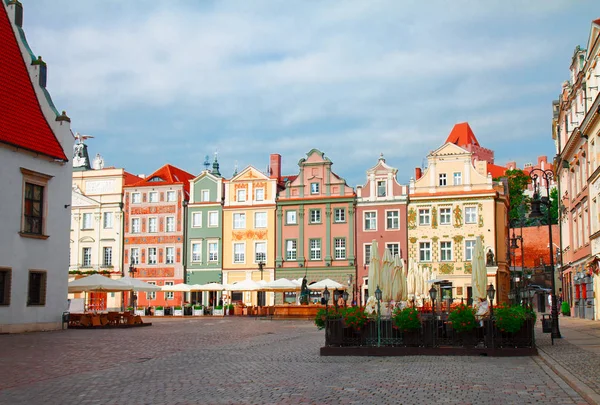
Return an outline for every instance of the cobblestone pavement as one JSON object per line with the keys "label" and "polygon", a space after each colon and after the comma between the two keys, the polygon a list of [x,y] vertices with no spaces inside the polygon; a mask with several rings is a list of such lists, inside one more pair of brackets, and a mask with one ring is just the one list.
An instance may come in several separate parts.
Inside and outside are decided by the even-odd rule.
{"label": "cobblestone pavement", "polygon": [[540,321],[537,322],[536,339],[538,350],[542,351],[557,363],[599,395],[600,395],[600,322],[560,316],[559,325],[563,339],[555,339],[553,347],[551,343],[550,334],[542,334]]}
{"label": "cobblestone pavement", "polygon": [[329,404],[424,404],[433,403],[456,404],[572,404],[585,403],[581,397],[561,380],[539,358],[439,357],[319,357],[319,349],[324,341],[324,334],[307,321],[268,321],[239,318],[209,319],[153,319],[154,325],[147,328],[108,330],[71,330],[54,332],[0,336],[0,404]]}

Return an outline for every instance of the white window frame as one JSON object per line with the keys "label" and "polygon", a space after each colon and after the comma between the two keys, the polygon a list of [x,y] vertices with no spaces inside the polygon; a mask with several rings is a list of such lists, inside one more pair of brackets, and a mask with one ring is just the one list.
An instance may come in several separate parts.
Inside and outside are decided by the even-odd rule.
{"label": "white window frame", "polygon": [[139,264],[140,262],[140,248],[131,248],[130,251],[130,264],[134,265],[135,264]]}
{"label": "white window frame", "polygon": [[447,174],[445,173],[439,173],[439,175],[438,180],[439,178],[438,184],[440,187],[444,187],[447,186]]}
{"label": "white window frame", "polygon": [[[475,206],[467,206],[464,208],[465,216],[464,214],[465,224],[477,224],[477,207]],[[467,213],[467,209],[468,210],[472,213],[475,213],[472,216]]]}
{"label": "white window frame", "polygon": [[[190,257],[192,263],[200,263],[202,260],[202,242],[200,241],[195,241],[197,242],[192,242],[190,251],[191,255],[191,259]],[[197,246],[198,248],[198,252],[194,251]]]}
{"label": "white window frame", "polygon": [[106,229],[112,229],[113,227],[113,221],[114,215],[113,217],[113,212],[104,212],[103,215],[103,228]]}
{"label": "white window frame", "polygon": [[[175,264],[175,247],[165,247],[165,264]],[[171,250],[172,255],[169,255],[169,250]]]}
{"label": "white window frame", "polygon": [[346,258],[346,238],[334,238],[334,259],[337,260],[345,260]]}
{"label": "white window frame", "polygon": [[159,193],[156,191],[152,191],[148,193],[148,202],[151,203],[158,203],[159,201]]}
{"label": "white window frame", "polygon": [[[267,212],[261,211],[259,212],[255,212],[254,215],[254,228],[267,228],[268,221],[267,220]],[[259,215],[263,217],[261,221],[259,223]]]}
{"label": "white window frame", "polygon": [[[156,217],[151,217],[149,218],[148,219],[148,233],[157,233],[158,231],[158,218]],[[151,225],[154,224],[154,226]]]}
{"label": "white window frame", "polygon": [[210,190],[208,189],[202,189],[201,192],[201,202],[206,202],[210,201]]}
{"label": "white window frame", "polygon": [[[112,261],[113,257],[112,252],[112,246],[104,246],[102,250],[102,265],[105,267],[112,267]],[[107,260],[107,259],[107,254],[108,252],[109,260]]]}
{"label": "white window frame", "polygon": [[[241,189],[236,190],[236,201],[239,202],[246,202],[247,200],[247,198],[246,189],[243,188]],[[244,194],[241,194],[242,193]]]}
{"label": "white window frame", "polygon": [[472,239],[474,240],[465,240],[465,261],[472,261],[473,259],[473,255],[475,250],[475,246],[476,240]]}
{"label": "white window frame", "polygon": [[265,197],[265,189],[263,188],[256,188],[255,191],[255,201],[263,201],[265,200],[264,195]]}
{"label": "white window frame", "polygon": [[246,229],[246,213],[233,213],[233,229]]}
{"label": "white window frame", "polygon": [[[364,231],[377,231],[377,211],[365,211],[363,214],[363,223]],[[368,214],[374,214],[374,217],[370,218],[367,218]],[[368,220],[370,225],[375,225],[372,227],[367,227],[367,222]]]}
{"label": "white window frame", "polygon": [[94,229],[93,226],[93,213],[83,213],[82,215],[82,219],[81,230],[90,230]]}
{"label": "white window frame", "polygon": [[[175,217],[171,216],[165,218],[165,231],[170,233],[171,232],[175,232]],[[171,227],[170,224],[170,219],[171,221]]]}
{"label": "white window frame", "polygon": [[[265,241],[256,241],[254,244],[254,263],[256,264],[260,262],[266,263],[267,259],[267,242]],[[264,247],[264,252],[259,252],[259,248],[258,250],[259,245]],[[258,258],[259,254],[264,254],[264,259]]]}
{"label": "white window frame", "polygon": [[[377,180],[376,183],[376,189],[377,197],[386,197],[387,195],[387,181],[385,180]],[[383,193],[381,193],[380,184],[383,184]]]}
{"label": "white window frame", "polygon": [[364,263],[363,263],[365,266],[370,265],[371,257],[370,251],[371,243],[366,243],[363,245],[364,259]]}
{"label": "white window frame", "polygon": [[[386,229],[389,230],[396,230],[400,229],[400,211],[398,210],[386,210]],[[394,225],[394,220],[395,222],[395,226],[390,226],[390,220],[392,220],[392,225]],[[390,214],[395,214],[395,218],[394,216],[390,217]]]}
{"label": "white window frame", "polygon": [[176,191],[171,190],[166,192],[166,201],[169,202],[176,202],[177,200],[177,196]]}
{"label": "white window frame", "polygon": [[297,259],[297,239],[289,239],[287,240],[286,241],[286,260],[289,261],[296,261]]}
{"label": "white window frame", "polygon": [[440,241],[440,261],[445,262],[449,262],[453,261],[452,242],[450,241]]}
{"label": "white window frame", "polygon": [[133,192],[132,194],[131,192],[132,200],[132,204],[141,204],[142,202],[141,193],[139,192]]}
{"label": "white window frame", "polygon": [[92,267],[92,248],[90,247],[83,247],[82,250],[82,267]]}
{"label": "white window frame", "polygon": [[[219,212],[217,211],[209,211],[208,214],[208,227],[218,227],[219,225]],[[215,220],[214,224],[213,222],[213,217]]]}
{"label": "white window frame", "polygon": [[419,208],[418,211],[418,220],[419,226],[430,226],[431,224],[431,209],[429,208]]}
{"label": "white window frame", "polygon": [[[322,260],[322,240],[319,238],[313,238],[309,239],[309,256],[311,261],[318,261]],[[318,246],[313,247],[312,242],[318,242]],[[314,256],[313,258],[313,254],[314,252]]]}
{"label": "white window frame", "polygon": [[[141,219],[139,218],[132,218],[131,221],[131,233],[136,234],[141,232]],[[137,227],[136,225],[137,223]]]}
{"label": "white window frame", "polygon": [[454,172],[453,175],[453,184],[454,186],[458,186],[462,185],[462,172]]}
{"label": "white window frame", "polygon": [[[169,292],[165,292],[164,295],[165,300],[170,300],[174,299],[174,292],[170,291]],[[170,281],[165,281],[164,285],[166,286],[170,286],[174,285],[174,282]]]}
{"label": "white window frame", "polygon": [[427,241],[421,241],[423,242],[419,242],[419,262],[430,262],[432,261],[432,257],[431,242]]}
{"label": "white window frame", "polygon": [[[146,298],[148,301],[157,299],[156,298],[156,292],[154,291],[150,292],[146,292]],[[154,281],[148,281],[147,283],[152,285],[156,285],[156,282]]]}
{"label": "white window frame", "polygon": [[[219,258],[219,246],[218,241],[208,241],[208,262],[218,262]],[[214,246],[214,252],[212,248],[212,247]]]}
{"label": "white window frame", "polygon": [[[148,249],[147,264],[152,265],[156,265],[158,262],[158,249],[155,247],[149,247]],[[153,253],[155,254],[151,254],[151,251],[155,252]],[[152,260],[153,257],[153,262]]]}
{"label": "white window frame", "polygon": [[322,223],[322,220],[321,209],[310,209],[309,212],[309,223],[312,224],[317,224]]}
{"label": "white window frame", "polygon": [[[297,211],[295,210],[287,210],[286,213],[286,224],[291,225],[297,225],[298,223],[298,218]],[[290,221],[290,215],[293,214],[293,221],[294,222]]]}
{"label": "white window frame", "polygon": [[192,228],[201,228],[202,226],[202,211],[198,211],[200,212],[192,212]]}
{"label": "white window frame", "polygon": [[[232,255],[232,259],[234,264],[244,264],[245,262],[245,242],[237,242],[233,243]],[[241,252],[236,252],[236,246],[239,247],[241,246]],[[237,261],[236,259],[236,255],[241,255]]]}
{"label": "white window frame", "polygon": [[451,207],[441,207],[439,210],[439,224],[442,225],[451,225],[452,221],[452,211]]}
{"label": "white window frame", "polygon": [[346,221],[346,209],[344,208],[334,208],[334,223],[345,223]]}
{"label": "white window frame", "polygon": [[310,194],[314,195],[319,194],[320,190],[320,183],[318,182],[314,182],[310,183]]}
{"label": "white window frame", "polygon": [[[396,253],[399,257],[401,254],[400,247],[400,243],[398,242],[388,242],[390,243],[386,243],[386,249],[388,249],[392,255],[392,257],[394,257]],[[395,252],[391,249],[389,248],[392,246],[396,246],[397,248],[397,252]]]}

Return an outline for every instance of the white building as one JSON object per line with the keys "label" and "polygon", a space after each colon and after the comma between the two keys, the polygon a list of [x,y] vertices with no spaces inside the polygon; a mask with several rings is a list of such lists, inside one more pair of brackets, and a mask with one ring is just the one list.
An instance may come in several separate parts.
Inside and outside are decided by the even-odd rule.
{"label": "white building", "polygon": [[23,10],[18,1],[8,5],[0,1],[0,54],[3,58],[0,73],[0,105],[4,106],[0,118],[0,333],[57,329],[61,327],[62,313],[67,309],[68,259],[72,169],[65,152],[73,149],[73,136],[70,129],[70,120],[65,113],[58,114],[46,89],[46,64],[34,56],[25,40],[22,30]]}

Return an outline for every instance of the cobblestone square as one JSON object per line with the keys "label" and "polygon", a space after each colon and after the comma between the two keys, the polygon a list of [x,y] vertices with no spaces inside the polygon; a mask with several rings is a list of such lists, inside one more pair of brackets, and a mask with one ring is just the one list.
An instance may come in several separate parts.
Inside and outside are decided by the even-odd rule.
{"label": "cobblestone square", "polygon": [[457,404],[577,404],[586,402],[537,358],[441,357],[319,357],[319,349],[324,342],[324,334],[308,321],[269,321],[233,317],[198,319],[152,319],[153,326],[140,329],[76,330],[0,336],[0,404],[305,404],[423,404],[434,403]]}

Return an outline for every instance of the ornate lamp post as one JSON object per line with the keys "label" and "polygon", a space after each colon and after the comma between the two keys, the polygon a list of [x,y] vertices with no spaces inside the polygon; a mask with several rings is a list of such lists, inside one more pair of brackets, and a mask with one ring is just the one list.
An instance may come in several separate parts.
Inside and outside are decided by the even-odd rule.
{"label": "ornate lamp post", "polygon": [[375,297],[377,301],[377,311],[378,331],[378,347],[380,346],[381,340],[381,328],[380,307],[380,302],[382,298],[382,292],[379,287],[378,285],[375,292]]}
{"label": "ornate lamp post", "polygon": [[[130,299],[131,305],[134,311],[135,311],[136,305],[136,299],[135,292],[133,291],[131,291],[130,295]],[[133,265],[133,263],[130,263],[129,270],[128,269],[131,278],[135,278],[135,274],[137,271],[137,270]]]}
{"label": "ornate lamp post", "polygon": [[326,311],[327,317],[328,315],[328,302],[330,297],[330,293],[327,287],[328,286],[326,286],[323,292],[323,298],[325,299]]}
{"label": "ornate lamp post", "polygon": [[494,287],[490,282],[490,284],[487,290],[487,294],[488,298],[490,301],[490,317],[493,317],[493,302],[495,295],[495,291]]}
{"label": "ornate lamp post", "polygon": [[[550,197],[550,191],[549,183],[554,178],[554,174],[552,170],[544,170],[535,168],[529,173],[534,187],[534,193],[531,205],[531,209],[530,218],[542,218],[543,216],[540,207],[543,204],[547,209],[547,218],[549,234],[549,248],[550,258],[552,297],[551,313],[552,319],[552,331],[551,333],[552,339],[561,338],[559,327],[558,312],[555,281],[555,277],[554,254],[553,250],[554,246],[552,239],[551,204]],[[539,183],[540,179],[545,180],[546,196],[540,198],[539,191]]]}
{"label": "ornate lamp post", "polygon": [[432,343],[434,347],[435,345],[435,338],[437,327],[436,317],[435,312],[435,303],[437,295],[437,290],[433,284],[429,291],[430,298],[432,302]]}
{"label": "ornate lamp post", "polygon": [[344,307],[348,306],[347,305],[347,301],[349,297],[349,295],[347,291],[345,289],[342,295],[344,302]]}

